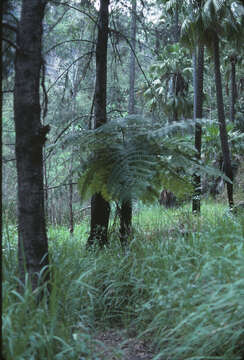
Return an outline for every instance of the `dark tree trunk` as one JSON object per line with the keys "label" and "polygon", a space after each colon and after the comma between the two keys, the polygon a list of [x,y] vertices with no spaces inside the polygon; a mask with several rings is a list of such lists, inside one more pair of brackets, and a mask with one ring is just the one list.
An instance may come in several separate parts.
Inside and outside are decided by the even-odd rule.
{"label": "dark tree trunk", "polygon": [[[49,126],[42,127],[40,117],[40,96],[39,92],[40,82],[40,73],[42,58],[41,49],[42,51],[42,23],[46,1],[36,0],[22,0],[22,6],[21,17],[18,30],[17,40],[18,50],[16,51],[15,70],[14,116],[16,135],[16,154],[17,170],[18,192],[18,254],[20,278],[23,283],[25,280],[25,273],[28,272],[31,280],[32,288],[35,289],[38,285],[38,277],[45,267],[49,264],[48,255],[48,244],[46,232],[44,209],[43,168],[43,161],[42,152],[46,135],[49,130]],[[48,280],[49,273],[45,271],[45,280]]]}
{"label": "dark tree trunk", "polygon": [[[222,85],[220,69],[219,45],[219,40],[216,33],[215,35],[214,33],[213,40],[214,59],[215,73],[216,93],[217,101],[218,119],[219,125],[221,145],[223,157],[224,165],[224,169],[225,175],[233,182],[233,174],[231,162],[229,146],[228,141],[228,137],[226,127],[224,108],[223,100]],[[227,182],[227,193],[229,205],[230,208],[233,208],[233,183]]]}
{"label": "dark tree trunk", "polygon": [[[197,151],[197,159],[200,160],[201,158],[202,134],[202,126],[197,121],[198,119],[202,119],[203,113],[203,86],[204,64],[204,46],[199,44],[198,51],[196,67],[196,74],[194,93],[194,119],[196,123],[195,126],[195,147]],[[199,175],[195,174],[193,178],[194,188],[194,195],[192,205],[192,211],[196,213],[200,213],[201,199],[201,178]]]}
{"label": "dark tree trunk", "polygon": [[123,201],[122,204],[120,211],[120,241],[122,246],[124,246],[127,244],[128,240],[128,238],[131,232],[132,222],[132,201],[130,200],[126,201]]}
{"label": "dark tree trunk", "polygon": [[[70,180],[69,187],[69,226],[70,234],[73,234],[74,230],[74,223],[73,204],[73,154],[74,150],[73,146],[71,151],[72,151],[71,155],[69,173],[69,182]],[[72,133],[74,133],[74,127],[72,127]]]}
{"label": "dark tree trunk", "polygon": [[73,234],[74,230],[74,224],[73,207],[73,187],[72,178],[71,176],[69,187],[69,210],[70,214],[69,218],[70,222],[70,233]]}
{"label": "dark tree trunk", "polygon": [[135,61],[135,55],[134,55],[136,48],[136,5],[137,0],[133,0],[132,3],[132,7],[131,28],[131,35],[130,33],[131,41],[130,62],[130,73],[129,82],[130,86],[129,91],[129,103],[128,110],[129,114],[134,114],[135,112]]}
{"label": "dark tree trunk", "polygon": [[236,94],[236,65],[237,59],[236,55],[232,55],[230,58],[231,66],[231,94],[230,119],[233,123],[235,120],[235,112]]}
{"label": "dark tree trunk", "polygon": [[[107,87],[107,54],[108,32],[109,10],[108,12],[109,0],[100,0],[100,5],[98,27],[98,32],[96,48],[96,78],[94,102],[94,110],[95,114],[94,127],[97,128],[106,123],[107,119],[106,107]],[[103,199],[101,194],[96,194],[92,196],[91,205],[90,235],[87,242],[88,247],[97,243],[102,247],[109,242],[107,235],[110,212],[110,204],[104,199]]]}
{"label": "dark tree trunk", "polygon": [[[2,50],[3,49],[2,45],[2,41],[1,40],[0,47],[0,257],[2,260],[2,240],[3,242],[2,235],[2,118],[3,110],[2,106],[3,104],[3,100],[2,73],[3,66],[2,55],[3,55]],[[2,30],[3,12],[3,1],[1,1],[0,4],[0,39],[2,39],[3,29]],[[2,318],[2,266],[0,266],[0,304],[1,320]],[[2,350],[2,322],[0,319],[0,358],[3,359]]]}
{"label": "dark tree trunk", "polygon": [[[131,28],[131,47],[130,56],[130,70],[129,85],[130,83],[129,92],[129,101],[128,110],[129,114],[135,114],[135,94],[134,96],[135,90],[135,55],[134,55],[136,48],[136,9],[137,1],[133,0],[132,5]],[[120,218],[120,240],[123,247],[126,244],[131,231],[132,225],[132,199],[122,201],[121,207]]]}
{"label": "dark tree trunk", "polygon": [[155,29],[155,39],[156,37],[155,46],[155,51],[156,55],[159,55],[160,41],[160,34],[158,29]]}
{"label": "dark tree trunk", "polygon": [[90,235],[88,239],[87,246],[89,247],[98,244],[101,248],[108,243],[107,231],[109,222],[110,210],[110,206],[108,202],[104,199],[100,193],[96,193],[98,194],[93,195],[91,201],[91,214],[90,231]]}
{"label": "dark tree trunk", "polygon": [[159,201],[160,205],[164,205],[167,208],[171,208],[175,206],[176,204],[176,198],[174,194],[170,191],[166,190],[163,190],[160,195],[160,197]]}
{"label": "dark tree trunk", "polygon": [[179,8],[177,2],[176,4],[175,13],[175,17],[174,21],[175,19],[174,30],[174,40],[175,42],[179,42],[180,37],[180,33],[179,18]]}
{"label": "dark tree trunk", "polygon": [[[44,159],[43,167],[44,185],[44,201],[45,217],[47,224],[49,221],[49,202],[48,185],[47,168],[47,158],[45,161]],[[43,158],[45,159],[45,146],[43,149]]]}

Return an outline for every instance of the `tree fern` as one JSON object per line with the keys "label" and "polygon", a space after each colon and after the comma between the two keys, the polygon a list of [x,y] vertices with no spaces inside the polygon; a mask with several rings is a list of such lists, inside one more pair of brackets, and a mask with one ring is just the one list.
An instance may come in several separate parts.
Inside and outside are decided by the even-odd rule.
{"label": "tree fern", "polygon": [[158,198],[163,187],[174,192],[178,196],[183,196],[192,192],[191,177],[194,172],[203,172],[210,171],[195,160],[195,149],[189,137],[183,137],[177,134],[182,132],[182,128],[189,127],[189,122],[179,122],[164,126],[157,122],[132,115],[106,124],[97,129],[85,131],[80,137],[80,141],[94,154],[85,161],[83,168],[83,174],[79,180],[79,188],[82,200],[88,198],[99,191],[106,200],[127,200],[131,198],[139,199],[145,202],[151,202]]}

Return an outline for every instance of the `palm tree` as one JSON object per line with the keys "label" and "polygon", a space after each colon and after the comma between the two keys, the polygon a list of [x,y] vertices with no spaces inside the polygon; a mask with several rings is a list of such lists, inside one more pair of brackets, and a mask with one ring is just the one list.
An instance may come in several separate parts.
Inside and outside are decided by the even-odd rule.
{"label": "palm tree", "polygon": [[[238,6],[243,6],[238,1],[222,0],[224,1],[212,0],[207,0],[204,4],[198,20],[193,26],[195,37],[199,38],[212,52],[214,61],[216,93],[219,128],[225,175],[229,178],[230,182],[227,182],[227,191],[229,206],[231,209],[233,206],[233,175],[230,152],[227,133],[224,108],[220,67],[220,60],[219,47],[220,39],[226,37],[228,38],[229,34],[232,34],[232,38],[239,36],[240,30],[240,18],[238,18],[238,12],[234,11],[235,4],[239,3]],[[188,28],[193,27],[191,23],[188,27]]]}
{"label": "palm tree", "polygon": [[[195,125],[195,146],[197,153],[197,159],[201,161],[202,133],[202,124],[197,120],[202,119],[203,115],[203,88],[204,66],[204,45],[201,38],[196,30],[200,27],[202,14],[203,2],[202,0],[197,1],[192,1],[190,4],[190,14],[191,20],[187,19],[187,23],[183,24],[182,30],[182,37],[181,41],[191,49],[193,48],[193,78],[194,100],[194,107],[193,109]],[[194,190],[194,194],[192,204],[192,211],[195,213],[200,213],[201,199],[201,176],[198,174],[194,174],[193,178]],[[189,23],[191,25],[189,28]]]}
{"label": "palm tree", "polygon": [[[202,133],[202,125],[197,121],[203,117],[203,85],[204,63],[204,47],[201,43],[198,48],[198,53],[196,57],[197,58],[194,64],[196,68],[195,72],[194,91],[194,109],[195,131],[195,147],[197,151],[197,157],[200,161],[201,159]],[[194,184],[194,195],[192,205],[192,211],[195,212],[200,213],[201,195],[201,178],[199,174],[194,174],[193,180]]]}
{"label": "palm tree", "polygon": [[231,159],[227,133],[226,126],[224,107],[223,99],[222,82],[220,68],[219,42],[218,34],[215,31],[213,34],[212,47],[213,45],[214,62],[215,76],[216,92],[217,106],[220,137],[222,152],[224,164],[224,169],[225,175],[229,178],[231,182],[227,182],[227,191],[229,206],[232,209],[234,204],[233,197],[233,172],[231,163]]}

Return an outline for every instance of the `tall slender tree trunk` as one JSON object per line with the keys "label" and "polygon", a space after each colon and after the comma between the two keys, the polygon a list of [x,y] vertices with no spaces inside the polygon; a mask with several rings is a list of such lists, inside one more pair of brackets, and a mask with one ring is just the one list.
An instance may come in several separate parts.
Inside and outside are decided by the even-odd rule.
{"label": "tall slender tree trunk", "polygon": [[155,32],[155,51],[156,55],[159,55],[160,39],[160,34],[158,29],[156,27]]}
{"label": "tall slender tree trunk", "polygon": [[234,124],[235,118],[235,112],[236,94],[236,67],[237,57],[234,53],[230,58],[231,66],[231,95],[230,114],[230,119]]}
{"label": "tall slender tree trunk", "polygon": [[130,73],[129,82],[130,86],[129,91],[129,101],[128,110],[129,114],[134,114],[135,112],[135,60],[136,40],[136,16],[137,0],[132,0],[132,5],[131,26],[131,36],[130,34],[131,40],[130,61]]}
{"label": "tall slender tree trunk", "polygon": [[[136,9],[137,1],[133,0],[132,3],[131,29],[131,41],[130,62],[129,91],[129,100],[128,111],[130,115],[135,113],[135,55],[134,55],[136,48]],[[120,240],[123,247],[127,243],[129,235],[130,235],[132,226],[132,201],[133,200],[130,199],[122,201],[120,215]]]}
{"label": "tall slender tree trunk", "polygon": [[[73,153],[74,149],[72,147],[72,152],[70,161],[69,176],[69,226],[70,234],[73,234],[74,230],[74,221],[73,204]],[[72,133],[74,129],[72,127]]]}
{"label": "tall slender tree trunk", "polygon": [[[226,127],[224,108],[222,88],[222,83],[220,69],[219,43],[219,40],[217,34],[214,34],[213,39],[214,60],[215,74],[216,92],[217,102],[218,118],[220,134],[221,145],[223,157],[224,165],[224,171],[226,176],[233,182],[233,174],[231,162],[230,152]],[[233,202],[233,183],[227,182],[227,192],[229,207],[233,208],[234,203]]]}
{"label": "tall slender tree trunk", "polygon": [[[106,123],[107,119],[106,107],[107,89],[107,55],[108,33],[109,11],[108,12],[109,4],[109,0],[100,0],[100,5],[98,27],[98,32],[96,48],[96,78],[94,102],[94,113],[95,111],[94,127],[97,128]],[[93,195],[91,201],[91,211],[90,234],[87,243],[88,247],[97,243],[102,247],[108,243],[108,234],[107,236],[110,212],[110,204],[104,199],[100,193]]]}
{"label": "tall slender tree trunk", "polygon": [[174,13],[175,17],[174,22],[175,22],[174,27],[174,38],[175,42],[179,42],[180,36],[179,18],[179,7],[176,1],[175,15]]}
{"label": "tall slender tree trunk", "polygon": [[43,168],[43,157],[42,152],[49,126],[41,126],[40,109],[40,96],[39,92],[40,84],[40,73],[42,58],[42,24],[46,2],[42,0],[22,0],[22,7],[17,38],[17,47],[15,65],[14,117],[16,136],[16,154],[17,170],[18,192],[18,250],[19,272],[21,281],[25,282],[25,276],[26,270],[29,274],[33,290],[39,285],[39,276],[45,273],[45,281],[49,276],[49,271],[44,271],[49,263],[48,258],[48,244],[46,232],[44,209]]}
{"label": "tall slender tree trunk", "polygon": [[47,161],[49,160],[45,159],[45,157],[45,145],[43,148],[43,160],[44,158],[45,160],[43,162],[43,167],[44,185],[44,203],[45,215],[46,221],[48,224],[49,220],[49,202],[48,185],[47,167]]}
{"label": "tall slender tree trunk", "polygon": [[[204,46],[199,44],[197,58],[194,65],[195,67],[195,71],[194,78],[195,76],[194,87],[194,110],[195,132],[195,147],[197,151],[197,160],[201,160],[202,133],[202,126],[198,123],[198,119],[202,119],[203,115],[203,87],[204,65]],[[201,199],[201,177],[196,174],[193,176],[194,190],[194,195],[192,205],[192,211],[196,213],[200,213]]]}
{"label": "tall slender tree trunk", "polygon": [[69,190],[69,214],[70,212],[69,220],[70,224],[69,229],[70,227],[70,233],[73,234],[74,230],[74,224],[73,207],[73,192],[72,175],[70,179]]}
{"label": "tall slender tree trunk", "polygon": [[[1,40],[0,47],[0,257],[2,260],[2,243],[3,239],[2,232],[2,125],[3,103],[3,93],[2,80],[3,82],[2,74],[3,64],[2,57],[3,53],[2,51],[3,49],[2,42]],[[0,4],[0,39],[2,39],[3,31],[3,24],[2,26],[3,18],[3,1],[1,1]],[[0,266],[0,304],[1,320],[2,318],[2,266]],[[0,358],[3,359],[2,350],[2,324],[0,321]]]}

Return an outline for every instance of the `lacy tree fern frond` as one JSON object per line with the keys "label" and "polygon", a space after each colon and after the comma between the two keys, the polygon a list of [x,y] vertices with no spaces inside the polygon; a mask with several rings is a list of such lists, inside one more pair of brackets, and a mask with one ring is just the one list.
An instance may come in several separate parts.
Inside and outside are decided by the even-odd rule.
{"label": "lacy tree fern frond", "polygon": [[163,187],[173,191],[179,196],[191,191],[190,176],[198,164],[195,161],[195,151],[190,141],[177,135],[172,136],[171,133],[176,134],[185,127],[189,126],[189,122],[173,124],[167,125],[163,127],[160,123],[132,115],[114,122],[108,123],[95,130],[86,131],[82,136],[81,141],[85,147],[90,149],[93,155],[85,161],[83,174],[79,180],[79,188],[82,200],[99,191],[106,200],[127,200],[131,198],[140,199],[144,201],[152,201],[158,198],[159,194]]}
{"label": "lacy tree fern frond", "polygon": [[139,199],[145,202],[152,202],[159,198],[159,194],[163,188],[170,190],[180,197],[192,192],[191,178],[193,173],[210,173],[217,176],[222,175],[218,170],[205,167],[196,160],[196,154],[192,139],[188,136],[181,137],[182,130],[192,125],[190,121],[173,123],[163,126],[158,122],[132,115],[106,124],[97,129],[84,132],[80,140],[86,148],[89,148],[92,154],[84,164],[83,174],[79,180],[79,188],[82,200],[88,198],[99,191],[106,200],[120,200]]}

